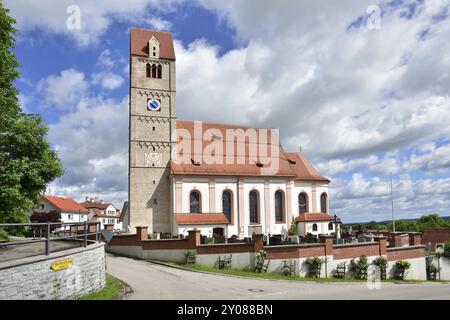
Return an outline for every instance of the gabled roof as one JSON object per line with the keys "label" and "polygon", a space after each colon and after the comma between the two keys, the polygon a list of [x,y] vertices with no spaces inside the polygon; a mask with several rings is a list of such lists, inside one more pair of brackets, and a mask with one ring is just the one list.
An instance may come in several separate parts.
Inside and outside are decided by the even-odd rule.
{"label": "gabled roof", "polygon": [[88,210],[80,204],[74,200],[70,198],[66,198],[62,197],[46,195],[42,195],[41,198],[56,207],[63,212],[80,213],[88,213]]}
{"label": "gabled roof", "polygon": [[133,27],[130,32],[131,33],[130,40],[130,51],[131,55],[143,56],[148,57],[149,53],[148,43],[150,39],[154,36],[158,41],[160,45],[160,53],[159,51],[160,58],[170,60],[175,60],[175,53],[173,43],[172,34],[169,32],[164,32],[152,30],[135,28]]}
{"label": "gabled roof", "polygon": [[295,220],[297,222],[305,222],[324,221],[333,221],[335,220],[334,216],[324,213],[305,213],[303,214],[298,215]]}
{"label": "gabled roof", "polygon": [[214,225],[229,224],[228,220],[223,213],[203,213],[205,214],[197,213],[191,214],[174,214],[175,221],[179,225]]}
{"label": "gabled roof", "polygon": [[[193,161],[186,163],[171,163],[171,170],[174,175],[215,175],[246,176],[262,176],[266,174],[263,167],[259,166],[255,160],[253,153],[250,156],[251,150],[267,150],[268,155],[263,157],[259,156],[256,160],[263,164],[270,161],[278,161],[279,165],[277,171],[269,176],[290,177],[296,180],[317,181],[327,183],[331,182],[328,179],[320,175],[316,169],[311,165],[302,153],[284,152],[281,145],[273,145],[270,140],[271,132],[267,129],[233,125],[201,122],[201,127],[203,135],[208,130],[215,130],[217,139],[223,143],[223,150],[216,150],[211,154],[222,158],[222,164],[218,163],[209,164],[203,163],[198,164]],[[238,130],[241,129],[245,132],[249,129],[255,133],[257,138],[261,132],[267,137],[266,141],[262,141],[250,142],[247,137],[244,144],[245,157],[238,158],[237,144],[237,138],[233,142],[227,133],[230,130]],[[195,150],[193,145],[198,141],[194,135],[194,121],[177,120],[177,129],[186,130],[190,133],[191,158],[193,158]],[[182,149],[184,142],[178,137],[177,143],[180,148],[179,157],[190,152]],[[213,142],[202,137],[202,151]],[[229,153],[226,147],[227,143],[234,143],[234,154]],[[227,156],[233,159],[232,164],[226,164]],[[272,149],[277,151],[278,155],[270,153]]]}

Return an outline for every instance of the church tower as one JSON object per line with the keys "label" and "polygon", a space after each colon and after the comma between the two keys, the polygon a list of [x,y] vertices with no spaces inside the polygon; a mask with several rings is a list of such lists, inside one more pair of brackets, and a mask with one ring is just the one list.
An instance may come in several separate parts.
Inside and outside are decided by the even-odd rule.
{"label": "church tower", "polygon": [[171,33],[132,28],[130,38],[130,91],[129,136],[129,208],[130,233],[134,232],[136,226],[148,226],[149,234],[155,232],[171,232],[171,191],[169,178],[172,143],[172,133],[176,127],[176,85],[175,56],[173,42]]}

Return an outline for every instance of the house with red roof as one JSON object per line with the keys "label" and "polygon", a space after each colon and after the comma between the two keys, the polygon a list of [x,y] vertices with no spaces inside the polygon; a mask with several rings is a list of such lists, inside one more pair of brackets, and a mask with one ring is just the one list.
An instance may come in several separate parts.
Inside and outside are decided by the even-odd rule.
{"label": "house with red roof", "polygon": [[102,230],[106,224],[113,225],[113,229],[116,231],[122,230],[121,213],[119,209],[115,207],[113,203],[106,203],[102,200],[97,201],[93,198],[86,196],[85,201],[80,204],[89,212],[88,217],[88,222],[100,222],[101,228]]}
{"label": "house with red roof", "polygon": [[44,213],[48,212],[55,211],[60,213],[60,221],[68,223],[69,222],[81,222],[88,221],[88,210],[76,201],[70,198],[64,197],[55,196],[47,195],[41,195],[39,204],[38,208],[31,211],[34,213]]}

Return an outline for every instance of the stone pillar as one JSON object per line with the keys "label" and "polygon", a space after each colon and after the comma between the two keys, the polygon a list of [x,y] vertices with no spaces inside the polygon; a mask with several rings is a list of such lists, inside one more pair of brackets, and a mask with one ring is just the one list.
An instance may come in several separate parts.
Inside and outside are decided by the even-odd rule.
{"label": "stone pillar", "polygon": [[271,233],[271,217],[270,212],[271,214],[270,205],[270,180],[265,178],[264,183],[264,209],[265,225],[265,229],[267,230],[263,230],[263,233],[267,234]]}
{"label": "stone pillar", "polygon": [[390,243],[390,247],[400,247],[402,246],[401,241],[401,235],[403,235],[399,232],[392,232],[391,235],[392,243]]}
{"label": "stone pillar", "polygon": [[321,243],[324,243],[325,249],[326,262],[324,263],[325,269],[325,277],[329,277],[331,270],[331,266],[330,262],[332,262],[333,258],[333,236],[331,235],[321,234],[319,236]]}
{"label": "stone pillar", "polygon": [[374,237],[374,241],[379,243],[379,255],[381,256],[385,256],[387,251],[387,241],[386,237],[382,236],[377,236],[379,237]]}
{"label": "stone pillar", "polygon": [[188,231],[188,238],[189,248],[194,249],[196,249],[197,246],[200,245],[201,241],[200,236],[201,236],[200,231],[201,230],[195,229]]}
{"label": "stone pillar", "polygon": [[326,252],[325,252],[327,256],[333,255],[333,236],[331,235],[321,234],[320,236],[319,234],[320,241],[325,244],[325,248]]}
{"label": "stone pillar", "polygon": [[182,180],[176,178],[175,183],[175,213],[182,213],[182,204],[183,200],[182,193]]}
{"label": "stone pillar", "polygon": [[255,234],[251,237],[253,237],[254,245],[254,251],[257,252],[260,250],[262,250],[264,246],[263,237],[265,236],[262,234]]}
{"label": "stone pillar", "polygon": [[410,246],[422,245],[421,244],[421,233],[415,232],[413,233],[409,233],[409,242]]}
{"label": "stone pillar", "polygon": [[317,194],[316,185],[314,182],[312,185],[312,211],[310,212],[316,213],[317,211]]}
{"label": "stone pillar", "polygon": [[291,225],[292,219],[292,181],[290,181],[286,183],[286,204],[287,208],[286,213],[286,218],[287,228],[289,229]]}
{"label": "stone pillar", "polygon": [[215,183],[215,179],[210,179],[209,182],[209,212],[212,213],[216,213],[216,202]]}
{"label": "stone pillar", "polygon": [[245,221],[244,216],[245,218],[244,211],[244,182],[240,180],[239,179],[238,186],[238,192],[239,200],[238,205],[239,215],[238,234],[239,238],[243,238],[245,233]]}
{"label": "stone pillar", "polygon": [[136,229],[136,236],[138,241],[148,240],[148,227],[146,226],[137,226]]}

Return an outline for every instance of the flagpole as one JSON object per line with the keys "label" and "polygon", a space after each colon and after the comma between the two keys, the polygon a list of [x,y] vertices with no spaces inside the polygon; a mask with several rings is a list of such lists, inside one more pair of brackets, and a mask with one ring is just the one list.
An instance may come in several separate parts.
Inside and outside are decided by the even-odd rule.
{"label": "flagpole", "polygon": [[393,228],[393,232],[395,232],[395,226],[394,211],[394,207],[393,194],[392,173],[390,173],[390,179],[391,195],[391,208],[392,216]]}

